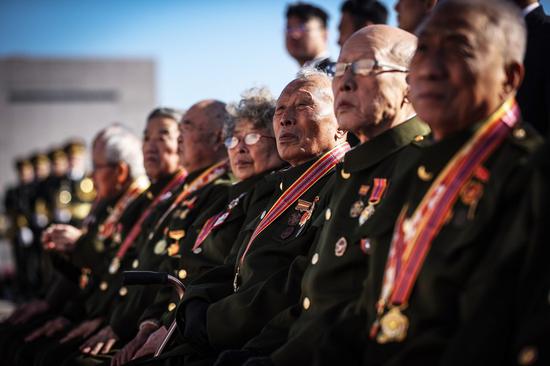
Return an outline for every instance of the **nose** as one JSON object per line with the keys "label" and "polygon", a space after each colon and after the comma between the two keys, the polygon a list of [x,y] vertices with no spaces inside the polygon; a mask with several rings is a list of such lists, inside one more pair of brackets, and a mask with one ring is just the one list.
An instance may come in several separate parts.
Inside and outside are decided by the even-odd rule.
{"label": "nose", "polygon": [[283,115],[280,121],[280,125],[283,126],[290,126],[295,124],[295,114],[293,110],[289,109],[287,109]]}
{"label": "nose", "polygon": [[248,148],[244,141],[244,138],[240,139],[236,147],[237,151],[240,153],[244,153],[248,151]]}
{"label": "nose", "polygon": [[357,89],[357,86],[356,81],[351,71],[351,67],[348,67],[342,76],[338,79],[341,79],[337,81],[339,84],[338,90],[341,91],[346,91],[348,92],[353,91]]}

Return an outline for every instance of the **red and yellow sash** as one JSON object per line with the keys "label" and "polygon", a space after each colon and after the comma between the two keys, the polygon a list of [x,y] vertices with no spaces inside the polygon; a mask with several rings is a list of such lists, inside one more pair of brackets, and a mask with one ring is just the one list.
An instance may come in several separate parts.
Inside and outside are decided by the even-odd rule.
{"label": "red and yellow sash", "polygon": [[[349,151],[350,147],[348,143],[344,143],[338,145],[326,153],[313,164],[287,189],[282,194],[264,216],[254,230],[243,253],[240,258],[235,277],[237,281],[240,271],[240,267],[244,262],[246,256],[256,238],[272,223],[318,181],[329,172],[333,169],[336,164],[344,157],[345,153]],[[235,280],[235,289],[237,287]]]}
{"label": "red and yellow sash", "polygon": [[99,227],[98,238],[100,240],[104,240],[110,237],[114,233],[116,225],[117,225],[125,209],[143,192],[149,187],[149,180],[145,177],[139,177],[133,182],[124,194],[120,197],[112,211]]}
{"label": "red and yellow sash", "polygon": [[186,179],[188,173],[183,170],[180,170],[155,198],[153,201],[141,215],[124,240],[112,261],[108,271],[112,274],[117,272],[120,266],[121,261],[125,254],[141,231],[143,222],[147,219],[157,205],[166,198],[166,194],[179,185]]}
{"label": "red and yellow sash", "polygon": [[[406,206],[402,211],[396,224],[384,275],[382,291],[377,306],[378,318],[371,329],[371,338],[377,337],[379,342],[400,341],[405,338],[408,319],[398,310],[406,307],[413,287],[434,239],[442,227],[462,188],[475,172],[499,146],[519,120],[519,109],[514,99],[509,99],[496,112],[492,114],[475,134],[453,157],[433,183],[410,218],[406,219]],[[388,318],[386,324],[388,329],[384,330],[384,317]],[[397,329],[401,322],[404,329]],[[378,334],[380,329],[382,325],[382,334]],[[390,311],[384,315],[388,307]],[[392,326],[396,327],[392,333]]]}

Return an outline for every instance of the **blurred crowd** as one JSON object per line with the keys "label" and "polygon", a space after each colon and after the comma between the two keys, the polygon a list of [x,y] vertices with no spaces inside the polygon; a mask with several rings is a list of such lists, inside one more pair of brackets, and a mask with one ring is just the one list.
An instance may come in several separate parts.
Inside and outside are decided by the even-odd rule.
{"label": "blurred crowd", "polygon": [[93,169],[85,173],[86,146],[75,138],[45,154],[39,153],[15,161],[18,183],[6,192],[3,235],[11,241],[16,273],[3,275],[2,297],[16,302],[16,310],[0,324],[0,354],[4,365],[547,365],[550,359],[550,253],[544,231],[550,202],[547,134],[550,121],[550,21],[541,4],[533,0],[400,0],[395,3],[399,27],[386,26],[388,10],[377,0],[347,0],[342,3],[339,24],[340,55],[333,57],[327,53],[329,15],[317,5],[300,2],[286,8],[286,49],[299,66],[277,99],[264,87],[245,90],[238,101],[201,100],[183,110],[159,106],[146,115],[141,138],[119,123],[98,131],[89,149]]}

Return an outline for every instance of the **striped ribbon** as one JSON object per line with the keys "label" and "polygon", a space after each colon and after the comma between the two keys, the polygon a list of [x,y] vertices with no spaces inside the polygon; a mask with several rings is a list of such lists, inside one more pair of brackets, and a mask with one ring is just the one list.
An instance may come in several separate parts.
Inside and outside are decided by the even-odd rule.
{"label": "striped ribbon", "polygon": [[187,176],[187,172],[180,170],[155,198],[153,201],[141,215],[138,220],[134,225],[129,233],[124,240],[116,254],[115,258],[121,260],[124,256],[127,251],[141,231],[143,222],[147,219],[153,210],[162,200],[166,194],[179,185],[185,180]]}
{"label": "striped ribbon", "polygon": [[377,204],[380,200],[387,187],[387,179],[383,178],[374,178],[373,187],[369,200],[369,204]]}
{"label": "striped ribbon", "polygon": [[464,185],[502,142],[519,120],[519,108],[513,98],[504,103],[500,108],[487,119],[483,126],[455,155],[438,176],[409,220],[404,219],[405,208],[402,213],[396,227],[384,276],[384,289],[378,306],[384,306],[391,294],[390,304],[398,306],[407,303],[414,285],[434,238],[439,232],[444,224],[449,211],[455,203],[461,189]]}
{"label": "striped ribbon", "polygon": [[326,153],[320,158],[310,167],[282,194],[265,215],[254,231],[240,259],[240,264],[237,270],[238,274],[239,268],[243,263],[245,258],[255,239],[273,222],[320,179],[329,172],[343,157],[350,149],[349,143],[344,143],[338,145]]}

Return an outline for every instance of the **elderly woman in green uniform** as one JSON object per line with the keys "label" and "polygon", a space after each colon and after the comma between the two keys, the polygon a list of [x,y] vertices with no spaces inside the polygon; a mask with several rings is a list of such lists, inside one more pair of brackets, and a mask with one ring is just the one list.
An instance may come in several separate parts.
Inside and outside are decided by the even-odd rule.
{"label": "elderly woman in green uniform", "polygon": [[[225,145],[228,153],[231,169],[238,182],[229,187],[229,197],[224,197],[204,208],[203,213],[196,219],[184,240],[180,242],[180,258],[169,258],[161,269],[171,271],[186,284],[210,268],[222,264],[231,250],[245,220],[246,212],[253,211],[261,212],[269,196],[259,196],[254,193],[254,188],[261,183],[264,177],[272,171],[282,166],[283,162],[278,155],[272,125],[272,120],[275,108],[275,101],[268,90],[264,88],[246,90],[239,102],[226,106],[229,114],[224,126]],[[136,337],[114,356],[112,365],[122,365],[131,359],[153,354],[166,334],[177,300],[169,287],[158,293],[155,302],[144,313],[140,321],[140,330]]]}

